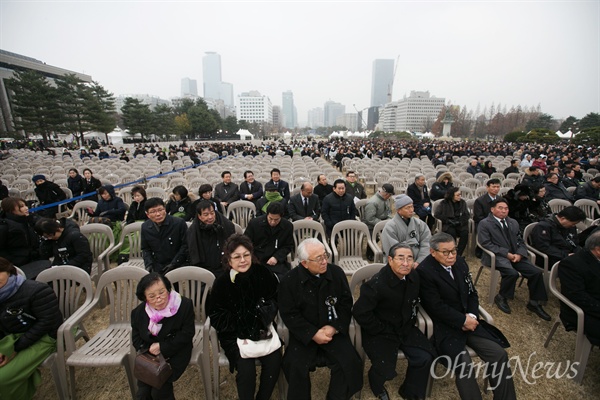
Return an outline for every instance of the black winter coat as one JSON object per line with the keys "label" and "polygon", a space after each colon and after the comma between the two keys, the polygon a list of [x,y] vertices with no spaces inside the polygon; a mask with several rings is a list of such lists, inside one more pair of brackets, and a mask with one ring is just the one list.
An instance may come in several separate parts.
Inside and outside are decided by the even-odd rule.
{"label": "black winter coat", "polygon": [[226,240],[235,233],[235,228],[232,222],[219,213],[215,213],[215,223],[210,225],[204,224],[196,217],[187,231],[186,240],[188,245],[189,259],[189,264],[207,269],[213,273],[217,278],[224,272],[221,262],[222,250]]}
{"label": "black winter coat", "polygon": [[70,220],[64,219],[64,229],[58,240],[43,240],[40,247],[40,254],[42,258],[47,259],[54,256],[53,265],[70,265],[78,267],[84,270],[89,274],[91,271],[91,267],[93,260],[93,255],[91,251],[88,239],[81,233],[77,224]]}
{"label": "black winter coat", "polygon": [[111,199],[107,201],[102,198],[102,196],[99,196],[99,201],[95,211],[94,212],[94,216],[98,217],[102,217],[109,218],[112,222],[119,221],[123,221],[127,210],[126,205],[120,197],[116,196],[114,188],[112,185],[104,185],[106,189],[111,196]]}
{"label": "black winter coat", "polygon": [[34,223],[32,214],[28,217],[22,216],[18,216],[10,213],[0,217],[0,256],[7,259],[13,264],[17,266],[21,266],[40,259],[39,251],[40,243],[40,238],[33,228]]}
{"label": "black winter coat", "polygon": [[[16,352],[24,350],[32,345],[47,334],[56,339],[57,330],[63,321],[63,317],[58,306],[58,300],[53,290],[45,283],[29,280],[25,280],[15,294],[0,304],[0,339],[11,333],[24,333],[15,343],[14,348]],[[6,310],[23,311],[15,315],[10,315]]]}
{"label": "black winter coat", "polygon": [[126,222],[127,224],[132,223],[138,221],[144,221],[148,219],[148,217],[145,211],[145,201],[147,200],[143,200],[139,203],[135,201],[132,202],[127,213],[127,217]]}
{"label": "black winter coat", "polygon": [[253,264],[247,272],[235,275],[235,282],[231,281],[230,273],[226,273],[217,278],[207,300],[207,312],[213,327],[217,330],[219,341],[230,363],[230,370],[234,369],[240,356],[236,338],[259,340],[261,332],[270,328],[263,324],[256,307],[260,299],[277,303],[277,297],[278,281],[274,274],[261,264]]}
{"label": "black winter coat", "polygon": [[347,194],[341,197],[334,192],[332,192],[324,198],[321,209],[321,215],[325,223],[328,235],[332,230],[334,225],[340,221],[349,220],[354,220],[357,215],[353,197]]}
{"label": "black winter coat", "polygon": [[152,335],[148,329],[149,322],[149,318],[145,310],[146,303],[142,302],[131,312],[132,338],[133,345],[137,351],[146,350],[155,342],[159,343],[161,352],[171,365],[173,372],[168,381],[173,382],[177,380],[183,373],[187,367],[190,361],[193,344],[192,340],[195,334],[195,318],[193,304],[189,298],[182,297],[180,307],[177,313],[171,317],[165,318],[161,321],[162,327],[157,336]]}
{"label": "black winter coat", "polygon": [[80,175],[78,174],[73,178],[69,176],[67,179],[68,187],[71,190],[73,197],[79,196],[82,194],[84,187],[85,183],[85,179]]}

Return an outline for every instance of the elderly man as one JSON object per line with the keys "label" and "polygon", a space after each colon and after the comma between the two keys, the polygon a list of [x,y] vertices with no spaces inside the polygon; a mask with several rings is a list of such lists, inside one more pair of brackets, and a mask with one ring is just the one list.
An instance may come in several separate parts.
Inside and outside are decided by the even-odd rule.
{"label": "elderly man", "polygon": [[318,220],[321,214],[319,197],[313,193],[313,186],[308,182],[304,182],[301,186],[301,192],[291,197],[287,206],[288,208],[288,216],[294,221],[303,219]]}
{"label": "elderly man", "polygon": [[[421,304],[433,320],[433,331],[434,344],[439,354],[444,356],[454,370],[457,388],[461,399],[482,399],[481,393],[476,379],[478,370],[473,369],[473,364],[465,345],[473,349],[485,362],[489,363],[490,370],[486,371],[489,378],[489,386],[494,390],[494,399],[510,400],[517,399],[507,354],[503,347],[509,347],[507,342],[498,338],[498,331],[479,320],[479,305],[478,294],[472,281],[468,266],[462,257],[457,257],[456,243],[452,237],[445,233],[438,233],[431,238],[430,255],[416,268],[420,278],[420,294]],[[495,336],[490,332],[496,331]]]}
{"label": "elderly man", "polygon": [[[550,321],[551,317],[545,312],[540,303],[548,300],[543,280],[543,270],[534,266],[527,258],[528,253],[519,233],[519,225],[517,221],[508,217],[509,209],[507,201],[503,198],[492,201],[490,215],[479,223],[478,230],[478,240],[482,247],[496,254],[495,267],[502,277],[499,293],[495,296],[495,303],[501,311],[510,314],[511,310],[507,301],[514,298],[516,282],[520,275],[527,278],[530,298],[527,309],[546,321]],[[489,255],[484,252],[482,256],[482,264],[490,265],[491,260]]]}
{"label": "elderly man", "polygon": [[327,235],[330,236],[334,225],[340,221],[356,219],[356,209],[353,198],[353,197],[345,193],[346,187],[344,181],[341,179],[337,179],[334,183],[333,192],[326,196],[322,204],[322,214],[325,224]]}
{"label": "elderly man", "polygon": [[600,204],[600,176],[597,176],[589,181],[581,185],[579,185],[575,191],[574,197],[576,200],[583,199],[587,199],[595,201],[598,204]]}
{"label": "elderly man", "polygon": [[235,201],[239,200],[239,189],[237,184],[231,182],[231,175],[230,171],[223,171],[221,175],[222,179],[222,182],[216,185],[214,192],[215,199],[219,202],[224,210],[227,210],[228,205]]}
{"label": "elderly man", "polygon": [[346,188],[346,193],[355,198],[360,199],[367,199],[366,191],[361,183],[357,182],[357,177],[355,171],[348,171],[346,174],[346,180],[345,184]]}
{"label": "elderly man", "polygon": [[546,177],[546,181],[544,185],[546,191],[545,200],[549,201],[553,199],[560,199],[570,201],[572,204],[574,201],[573,195],[569,192],[560,180],[558,175],[555,173],[548,173]]}
{"label": "elderly man", "polygon": [[388,200],[395,194],[393,185],[387,183],[382,185],[382,186],[376,194],[370,198],[365,207],[364,219],[363,222],[366,223],[370,231],[372,231],[375,225],[381,221],[386,220],[391,218],[391,213]]}
{"label": "elderly man", "polygon": [[431,231],[435,225],[435,219],[432,214],[432,209],[431,202],[426,184],[425,176],[421,175],[416,175],[414,181],[414,183],[408,186],[406,193],[413,201],[415,212],[427,225]]}
{"label": "elderly man", "polygon": [[477,160],[475,159],[473,160],[471,160],[470,163],[469,167],[467,167],[466,172],[467,172],[474,176],[478,173],[482,172],[482,170],[481,166]]}
{"label": "elderly man", "polygon": [[247,236],[251,239],[254,246],[254,253],[261,263],[274,273],[280,278],[289,271],[291,266],[287,261],[287,257],[294,248],[293,231],[293,224],[288,220],[284,218],[284,209],[282,204],[278,202],[274,202],[269,204],[266,210],[266,214],[255,218],[250,221],[244,233]]}
{"label": "elderly man", "polygon": [[419,295],[420,281],[418,273],[412,268],[414,260],[411,248],[406,245],[397,243],[388,252],[387,265],[360,287],[360,295],[353,308],[354,318],[361,327],[362,337],[362,344],[372,364],[368,374],[370,386],[373,393],[379,400],[389,400],[389,395],[384,386],[385,381],[393,379],[396,375],[396,365],[398,349],[403,351],[409,363],[405,379],[398,392],[402,398],[417,399],[424,399],[431,365],[436,352],[427,338],[415,325]]}
{"label": "elderly man", "polygon": [[322,203],[325,197],[333,191],[333,186],[330,184],[328,184],[326,175],[322,174],[319,174],[317,180],[317,184],[315,188],[314,189],[314,193],[319,197],[319,201]]}
{"label": "elderly man", "polygon": [[[600,346],[600,276],[598,265],[600,261],[600,232],[595,232],[586,240],[584,249],[562,260],[558,267],[558,276],[560,280],[562,294],[584,311],[584,332],[592,344]],[[565,326],[577,327],[577,316],[573,310],[561,302],[560,318]]]}
{"label": "elderly man", "polygon": [[240,200],[245,200],[253,202],[256,206],[256,202],[263,196],[263,187],[261,183],[255,180],[253,172],[249,170],[244,172],[244,176],[245,182],[239,185]]}
{"label": "elderly man", "polygon": [[396,215],[387,223],[382,232],[382,247],[385,254],[391,247],[397,243],[401,243],[407,245],[412,249],[415,262],[415,268],[429,253],[429,241],[431,236],[431,232],[425,223],[419,219],[413,218],[414,214],[414,208],[412,200],[409,196],[401,194],[395,197]]}
{"label": "elderly man", "polygon": [[235,233],[235,228],[232,222],[230,221],[220,213],[216,212],[213,203],[207,199],[202,199],[197,202],[196,210],[197,216],[188,230],[186,239],[189,251],[189,265],[192,265],[204,268],[210,271],[217,277],[221,275],[224,271],[222,264],[222,249],[228,237]]}
{"label": "elderly man", "polygon": [[353,346],[349,336],[349,325],[351,317],[352,297],[346,276],[341,268],[328,262],[329,255],[325,251],[324,245],[315,238],[305,239],[298,247],[297,254],[302,263],[282,278],[279,288],[279,306],[281,317],[290,334],[283,360],[282,368],[289,384],[287,396],[289,400],[305,400],[311,398],[310,372],[317,367],[327,366],[331,371],[327,399],[348,399],[362,388],[362,370],[361,361]]}
{"label": "elderly man", "polygon": [[181,266],[186,262],[188,255],[188,248],[186,239],[187,225],[183,219],[167,215],[165,205],[162,199],[158,198],[151,198],[145,201],[145,209],[148,219],[142,224],[141,231],[141,248],[145,267],[147,271],[160,273],[164,275],[171,270]]}

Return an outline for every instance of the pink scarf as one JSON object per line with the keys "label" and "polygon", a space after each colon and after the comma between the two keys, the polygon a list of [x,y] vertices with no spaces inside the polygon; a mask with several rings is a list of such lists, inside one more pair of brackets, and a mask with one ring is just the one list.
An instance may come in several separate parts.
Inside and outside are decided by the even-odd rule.
{"label": "pink scarf", "polygon": [[149,322],[148,329],[152,335],[157,336],[160,331],[163,325],[158,323],[164,318],[170,317],[176,314],[180,306],[181,302],[181,295],[173,289],[169,294],[169,298],[167,306],[161,310],[157,310],[153,308],[146,302],[145,310],[149,318]]}

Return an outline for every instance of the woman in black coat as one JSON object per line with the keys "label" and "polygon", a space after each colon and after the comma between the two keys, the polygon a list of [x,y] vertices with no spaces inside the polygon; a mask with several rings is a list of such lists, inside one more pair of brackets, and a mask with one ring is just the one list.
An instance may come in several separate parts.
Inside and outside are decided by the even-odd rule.
{"label": "woman in black coat", "polygon": [[459,187],[450,187],[446,193],[443,200],[436,206],[435,218],[442,220],[442,231],[451,235],[458,243],[457,252],[461,257],[468,243],[468,227],[469,213],[467,203],[463,200]]}
{"label": "woman in black coat", "polygon": [[6,259],[0,257],[0,397],[8,399],[31,399],[35,392],[36,383],[40,381],[40,374],[37,368],[46,358],[56,350],[56,339],[58,327],[62,324],[63,320],[54,291],[45,283],[27,279],[17,274],[16,268]]}
{"label": "woman in black coat", "polygon": [[196,199],[192,199],[188,194],[188,190],[182,185],[173,187],[169,202],[166,203],[167,214],[184,219],[186,221],[192,221],[195,214],[195,207],[194,203]]}
{"label": "woman in black coat", "polygon": [[123,221],[127,210],[126,205],[120,197],[116,196],[114,188],[111,184],[99,187],[98,191],[100,198],[99,202],[93,214],[94,217],[101,217],[110,219],[111,222]]}
{"label": "woman in black coat", "polygon": [[40,238],[33,228],[35,221],[33,215],[31,215],[24,199],[13,197],[6,197],[1,204],[2,211],[0,214],[0,257],[6,258],[13,264],[17,266],[22,267],[27,264],[40,259],[39,251],[40,243]]}
{"label": "woman in black coat", "polygon": [[42,218],[36,222],[35,227],[36,232],[43,238],[40,248],[40,254],[42,258],[48,259],[54,256],[53,265],[70,265],[78,267],[90,274],[93,258],[88,239],[81,233],[77,224],[70,220],[63,218],[59,221],[47,218]]}
{"label": "woman in black coat", "polygon": [[138,391],[135,399],[142,400],[174,400],[173,384],[184,372],[190,361],[195,331],[195,317],[192,300],[183,297],[172,288],[169,279],[154,272],[143,277],[137,286],[136,295],[142,303],[131,312],[132,342],[137,351],[148,351],[155,356],[161,353],[171,366],[173,373],[164,385],[158,389],[138,380]]}
{"label": "woman in black coat", "polygon": [[85,200],[98,201],[97,190],[102,186],[101,182],[97,178],[93,177],[93,173],[88,167],[83,170],[84,179],[85,177],[82,194],[94,193],[94,195],[89,196],[83,199]]}
{"label": "woman in black coat", "polygon": [[131,191],[133,199],[132,203],[130,205],[127,215],[126,223],[129,224],[138,221],[144,221],[148,219],[145,210],[145,203],[147,199],[147,195],[145,189],[141,186],[134,186]]}
{"label": "woman in black coat", "polygon": [[[212,326],[216,329],[220,344],[229,361],[231,372],[237,370],[236,380],[239,400],[269,400],[280,373],[281,357],[281,350],[277,349],[269,354],[257,358],[262,365],[259,389],[255,397],[256,375],[255,358],[242,358],[236,339],[264,340],[278,334],[271,328],[277,312],[276,301],[278,282],[274,274],[258,262],[253,253],[253,245],[249,238],[243,235],[235,234],[228,239],[224,247],[223,263],[229,271],[217,278],[207,300],[207,310]],[[262,308],[270,310],[262,314],[256,307],[264,302],[271,306]]]}
{"label": "woman in black coat", "polygon": [[68,187],[71,191],[74,198],[81,195],[83,191],[85,183],[85,179],[79,174],[77,169],[71,168],[68,173],[67,184],[68,182]]}

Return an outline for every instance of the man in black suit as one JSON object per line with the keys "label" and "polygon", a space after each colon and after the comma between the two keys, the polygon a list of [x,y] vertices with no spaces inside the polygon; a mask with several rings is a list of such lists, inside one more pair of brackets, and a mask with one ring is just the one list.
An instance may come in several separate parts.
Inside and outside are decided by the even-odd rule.
{"label": "man in black suit", "polygon": [[221,175],[222,179],[222,182],[216,185],[214,191],[214,196],[219,203],[225,211],[230,204],[238,200],[239,200],[239,189],[237,184],[233,183],[231,177],[230,171],[223,171]]}
{"label": "man in black suit", "polygon": [[409,363],[404,382],[398,391],[402,398],[424,399],[431,367],[435,355],[435,351],[428,339],[415,325],[419,300],[419,275],[413,268],[414,260],[412,250],[408,245],[397,243],[388,252],[388,264],[360,287],[360,295],[353,308],[354,318],[360,326],[362,334],[362,345],[372,364],[368,374],[371,390],[378,399],[389,400],[389,395],[384,386],[385,381],[393,379],[396,375],[396,365],[398,349],[403,351]]}
{"label": "man in black suit", "polygon": [[500,190],[501,183],[499,179],[495,178],[493,179],[489,179],[486,184],[487,193],[477,198],[474,203],[473,208],[473,219],[476,225],[477,224],[488,216],[490,211],[490,203],[495,199],[499,198],[498,194]]}
{"label": "man in black suit", "polygon": [[[495,303],[501,311],[510,314],[511,310],[507,301],[514,298],[516,282],[520,274],[528,280],[528,285],[530,298],[527,309],[545,320],[550,321],[551,317],[545,312],[540,303],[547,300],[547,295],[543,279],[543,270],[534,266],[527,258],[528,254],[526,247],[520,235],[518,221],[508,217],[509,208],[507,201],[502,198],[491,202],[491,214],[479,223],[478,230],[478,240],[482,247],[496,254],[495,267],[502,276],[499,293],[495,298]],[[484,252],[482,256],[482,264],[490,265],[491,260],[489,255]]]}
{"label": "man in black suit", "polygon": [[273,168],[270,173],[271,179],[269,182],[273,183],[282,197],[285,199],[286,205],[290,198],[290,192],[289,185],[287,182],[280,179],[280,175],[281,173],[279,169]]}
{"label": "man in black suit", "polygon": [[[558,276],[560,280],[562,294],[583,310],[584,314],[584,332],[592,344],[600,346],[600,232],[593,232],[586,241],[584,249],[562,260],[558,266]],[[573,310],[561,302],[560,318],[565,326],[577,327],[577,316]]]}
{"label": "man in black suit", "polygon": [[319,197],[319,201],[322,203],[324,198],[333,191],[333,186],[330,184],[328,184],[326,175],[322,174],[319,174],[317,180],[317,184],[315,188],[314,189],[314,193]]}
{"label": "man in black suit", "polygon": [[429,229],[433,231],[436,221],[432,214],[432,209],[431,202],[426,184],[425,175],[416,175],[414,181],[414,183],[408,186],[406,193],[413,201],[415,214],[428,225]]}
{"label": "man in black suit", "polygon": [[263,196],[263,189],[262,184],[254,179],[254,175],[252,171],[248,170],[244,172],[244,176],[245,182],[240,184],[239,188],[240,198],[241,200],[245,200],[253,202],[256,206],[256,202]]}
{"label": "man in black suit", "polygon": [[298,194],[291,197],[288,203],[288,216],[294,221],[303,219],[318,220],[320,216],[320,203],[317,195],[313,194],[313,186],[308,182],[304,182],[301,187],[301,193]]}
{"label": "man in black suit", "polygon": [[479,306],[478,295],[471,278],[468,265],[462,257],[457,257],[457,248],[453,237],[445,233],[438,233],[430,239],[430,255],[421,262],[417,269],[420,279],[420,294],[421,304],[433,320],[433,331],[434,344],[438,352],[454,369],[456,383],[461,399],[481,399],[481,393],[476,380],[477,369],[473,369],[471,357],[465,348],[466,344],[475,351],[485,362],[489,363],[489,384],[494,392],[494,399],[517,399],[507,353],[502,347],[508,347],[507,343],[498,336],[498,331],[479,320]]}

